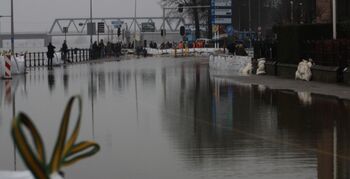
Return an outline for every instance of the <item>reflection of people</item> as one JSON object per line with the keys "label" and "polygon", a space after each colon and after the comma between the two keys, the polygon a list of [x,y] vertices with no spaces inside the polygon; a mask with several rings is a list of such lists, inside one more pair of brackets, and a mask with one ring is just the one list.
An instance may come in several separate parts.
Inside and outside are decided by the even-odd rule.
{"label": "reflection of people", "polygon": [[53,63],[52,65],[53,56],[54,58],[55,49],[56,47],[52,45],[51,41],[47,47],[48,49],[47,53],[48,63],[49,68],[50,67],[52,67]]}
{"label": "reflection of people", "polygon": [[65,93],[67,93],[69,84],[69,75],[67,69],[67,68],[65,65],[63,68],[63,85]]}
{"label": "reflection of people", "polygon": [[54,71],[52,70],[51,69],[48,73],[48,86],[50,91],[52,91],[55,85],[55,80]]}

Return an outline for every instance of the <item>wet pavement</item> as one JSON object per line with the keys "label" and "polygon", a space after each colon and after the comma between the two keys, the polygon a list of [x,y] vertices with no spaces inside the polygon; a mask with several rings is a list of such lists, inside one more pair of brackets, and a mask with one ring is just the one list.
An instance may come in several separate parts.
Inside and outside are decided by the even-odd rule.
{"label": "wet pavement", "polygon": [[5,82],[0,82],[1,91],[0,104],[0,170],[24,169],[21,159],[14,152],[14,148],[10,138],[10,124],[14,112],[24,111],[33,119],[44,138],[47,152],[52,150],[65,105],[70,96],[78,94],[83,98],[83,119],[80,140],[96,140],[101,146],[100,153],[65,170],[67,179],[92,178],[140,178],[144,179],[167,178],[231,178],[267,179],[276,178],[341,178],[350,178],[350,106],[350,102],[336,97],[317,95],[310,93],[271,89],[263,85],[252,84],[232,78],[225,78],[209,73],[207,60],[191,58],[184,59],[160,58],[147,58],[128,60],[74,65],[55,68],[49,71],[45,68],[32,68],[25,77],[16,77],[11,83],[11,92],[7,91]]}

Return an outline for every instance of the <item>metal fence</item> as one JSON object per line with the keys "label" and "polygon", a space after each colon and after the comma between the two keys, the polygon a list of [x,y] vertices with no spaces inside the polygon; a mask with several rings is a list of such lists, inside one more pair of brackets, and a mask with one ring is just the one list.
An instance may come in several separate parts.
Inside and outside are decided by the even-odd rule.
{"label": "metal fence", "polygon": [[[77,63],[90,60],[91,59],[90,50],[91,49],[72,49],[68,51],[66,56],[63,61],[65,64],[68,63]],[[25,54],[25,67],[32,67],[47,66],[48,62],[48,58],[47,57],[46,52],[31,52]]]}
{"label": "metal fence", "polygon": [[253,43],[254,49],[254,58],[258,59],[261,58],[265,58],[269,61],[276,61],[277,55],[277,45],[275,41],[266,40],[264,41],[257,41]]}
{"label": "metal fence", "polygon": [[[302,59],[307,59],[305,60],[312,59],[317,65],[330,66],[337,66],[343,68],[350,66],[350,39],[341,39],[339,40],[320,40],[306,41],[300,45],[299,50],[299,54],[295,55],[300,59],[294,59],[298,62]],[[258,42],[254,43],[254,57],[258,59],[259,58],[265,58],[272,61],[280,61],[277,58],[277,44],[273,42],[265,41],[261,41],[263,42]],[[291,62],[289,63],[294,63],[295,61]]]}
{"label": "metal fence", "polygon": [[311,58],[317,65],[332,66],[338,66],[342,68],[346,67],[350,65],[350,40],[348,39],[343,39],[341,40],[327,40],[309,41],[305,42],[303,46],[303,52],[302,56],[305,58]]}

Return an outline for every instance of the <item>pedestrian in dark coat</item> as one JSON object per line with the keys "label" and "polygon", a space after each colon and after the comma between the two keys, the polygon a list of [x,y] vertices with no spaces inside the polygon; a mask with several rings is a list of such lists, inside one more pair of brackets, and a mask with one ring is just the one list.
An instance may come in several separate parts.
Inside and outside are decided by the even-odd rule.
{"label": "pedestrian in dark coat", "polygon": [[65,43],[63,43],[61,48],[62,60],[66,61],[67,59],[68,61],[67,57],[68,51],[68,47],[65,39],[64,42]]}
{"label": "pedestrian in dark coat", "polygon": [[48,49],[47,53],[48,63],[49,68],[50,67],[52,67],[53,63],[52,65],[52,61],[54,57],[55,49],[56,47],[52,45],[51,41],[47,47]]}
{"label": "pedestrian in dark coat", "polygon": [[99,50],[97,42],[95,41],[92,46],[93,55],[93,59],[97,59],[97,58],[99,55]]}

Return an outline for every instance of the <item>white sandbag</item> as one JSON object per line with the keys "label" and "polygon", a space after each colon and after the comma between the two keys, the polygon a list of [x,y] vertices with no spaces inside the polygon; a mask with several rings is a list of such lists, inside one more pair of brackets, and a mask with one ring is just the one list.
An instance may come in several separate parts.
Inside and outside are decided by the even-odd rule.
{"label": "white sandbag", "polygon": [[242,75],[247,75],[251,74],[252,70],[252,63],[247,63],[246,66],[241,69],[240,72]]}
{"label": "white sandbag", "polygon": [[20,56],[16,57],[12,56],[11,59],[11,66],[12,64],[11,69],[12,75],[23,74],[25,73],[25,60],[24,56]]}
{"label": "white sandbag", "polygon": [[311,68],[313,64],[312,65],[312,60],[310,59],[309,61],[305,60],[302,60],[299,64],[295,75],[295,79],[303,80],[306,81],[310,81],[312,76]]}
{"label": "white sandbag", "polygon": [[52,64],[54,66],[59,66],[63,64],[64,63],[61,57],[61,53],[55,53],[54,56]]}
{"label": "white sandbag", "polygon": [[[26,171],[13,172],[9,171],[0,171],[0,178],[3,179],[34,179],[34,178],[31,173],[32,172]],[[64,179],[59,175],[55,174],[50,177],[50,179]]]}
{"label": "white sandbag", "polygon": [[258,75],[262,75],[266,74],[265,68],[265,64],[266,62],[265,58],[260,58],[262,59],[258,59],[258,66],[256,74]]}

